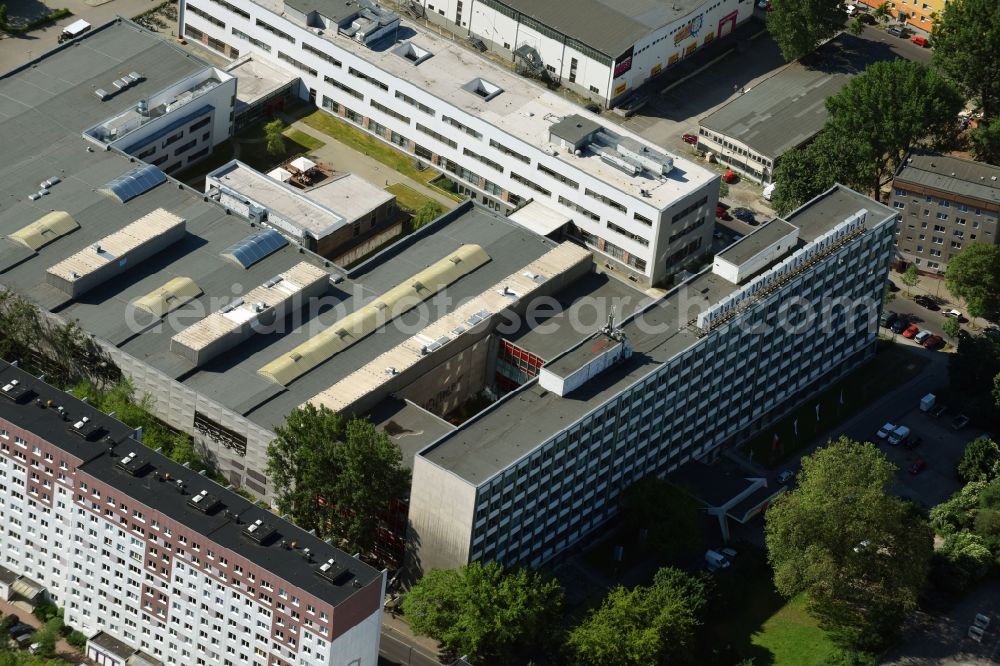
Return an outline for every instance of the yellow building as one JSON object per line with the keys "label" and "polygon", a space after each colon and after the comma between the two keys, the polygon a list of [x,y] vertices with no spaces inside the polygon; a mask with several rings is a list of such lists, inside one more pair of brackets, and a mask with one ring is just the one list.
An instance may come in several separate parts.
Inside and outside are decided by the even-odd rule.
{"label": "yellow building", "polygon": [[[894,18],[898,17],[900,12],[905,12],[907,16],[907,24],[911,27],[927,32],[931,32],[935,15],[942,10],[949,0],[890,0],[888,3]],[[860,4],[866,5],[873,10],[882,4],[884,0],[860,0]]]}

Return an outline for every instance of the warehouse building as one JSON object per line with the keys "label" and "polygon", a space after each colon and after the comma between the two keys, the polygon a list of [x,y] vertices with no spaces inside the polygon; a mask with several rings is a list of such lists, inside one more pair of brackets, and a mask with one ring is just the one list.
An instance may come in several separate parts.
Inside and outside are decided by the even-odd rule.
{"label": "warehouse building", "polygon": [[541,3],[522,0],[419,0],[420,15],[453,31],[483,40],[487,48],[513,60],[526,72],[542,78],[551,79],[610,108],[644,83],[716,39],[724,38],[753,14],[754,0],[677,0],[673,2],[655,2],[648,0],[550,0]]}
{"label": "warehouse building", "polygon": [[209,664],[221,666],[295,664],[376,666],[386,575],[194,472],[143,446],[137,433],[108,415],[0,360],[0,520],[6,527],[0,535],[0,562],[16,593],[43,597],[65,609],[64,622],[88,636],[87,656],[97,663],[113,666],[129,664]]}
{"label": "warehouse building", "polygon": [[[711,242],[713,213],[718,197],[718,176],[680,155],[669,154],[620,128],[610,126],[568,100],[436,34],[404,22],[372,47],[342,32],[318,25],[339,15],[341,3],[314,3],[298,0],[274,3],[246,0],[187,0],[180,16],[184,36],[224,55],[234,49],[292,69],[301,76],[300,96],[455,180],[458,192],[506,215],[518,210],[517,221],[552,238],[571,238],[593,250],[600,263],[643,286],[665,282],[685,264],[707,253]],[[311,19],[296,18],[308,10]]]}
{"label": "warehouse building", "polygon": [[956,256],[967,243],[974,241],[994,245],[999,242],[997,224],[1000,213],[1000,167],[923,150],[914,150],[900,164],[894,176],[889,204],[901,215],[896,242],[897,251],[902,259],[915,265],[919,271],[941,275],[945,273],[948,261]]}

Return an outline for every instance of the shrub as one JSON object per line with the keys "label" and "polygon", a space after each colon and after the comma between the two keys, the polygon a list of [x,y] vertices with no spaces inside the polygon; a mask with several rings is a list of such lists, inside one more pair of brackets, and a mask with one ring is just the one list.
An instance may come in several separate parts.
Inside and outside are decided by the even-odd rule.
{"label": "shrub", "polygon": [[86,646],[87,638],[84,634],[77,630],[72,630],[66,638],[67,642],[71,645],[81,650],[83,650]]}

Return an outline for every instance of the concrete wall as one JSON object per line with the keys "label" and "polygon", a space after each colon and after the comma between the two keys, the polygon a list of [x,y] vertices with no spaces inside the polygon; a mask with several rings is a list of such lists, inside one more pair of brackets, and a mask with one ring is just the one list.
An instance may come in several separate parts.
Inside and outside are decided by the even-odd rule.
{"label": "concrete wall", "polygon": [[423,374],[408,386],[398,392],[398,397],[409,400],[427,410],[440,416],[444,416],[480,393],[485,385],[487,358],[490,347],[490,337],[483,337],[457,352],[430,371]]}
{"label": "concrete wall", "polygon": [[416,574],[439,568],[455,568],[468,563],[470,542],[476,499],[476,490],[474,486],[417,455],[414,460],[412,489],[410,499],[410,523],[408,539],[413,557],[407,564]]}

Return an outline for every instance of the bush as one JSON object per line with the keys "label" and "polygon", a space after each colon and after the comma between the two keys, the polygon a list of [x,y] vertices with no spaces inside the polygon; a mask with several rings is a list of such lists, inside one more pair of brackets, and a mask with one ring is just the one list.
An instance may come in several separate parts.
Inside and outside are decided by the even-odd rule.
{"label": "bush", "polygon": [[947,586],[957,593],[961,592],[988,574],[993,564],[993,556],[984,539],[977,534],[964,530],[946,537],[943,545],[936,555],[940,560],[941,582],[947,581]]}
{"label": "bush", "polygon": [[34,607],[32,612],[35,617],[42,622],[46,623],[53,618],[57,617],[61,617],[62,612],[58,607],[53,604],[47,602],[43,602]]}
{"label": "bush", "polygon": [[66,638],[67,642],[74,647],[81,650],[85,649],[87,641],[87,638],[84,634],[77,630],[72,630]]}

